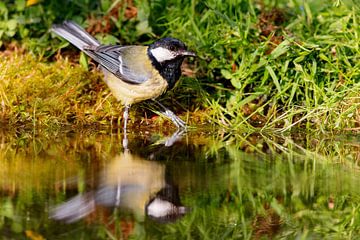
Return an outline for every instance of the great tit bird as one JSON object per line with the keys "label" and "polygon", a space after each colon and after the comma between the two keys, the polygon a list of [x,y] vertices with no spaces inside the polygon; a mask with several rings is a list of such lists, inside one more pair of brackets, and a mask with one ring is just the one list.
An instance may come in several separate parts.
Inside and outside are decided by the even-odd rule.
{"label": "great tit bird", "polygon": [[188,51],[184,43],[177,39],[173,38],[164,38],[156,41],[152,44],[148,46],[142,46],[132,45],[128,46],[110,45],[102,45],[81,27],[72,21],[66,21],[61,24],[53,25],[52,31],[63,38],[67,40],[97,62],[100,66],[104,74],[104,80],[116,98],[125,106],[124,113],[124,130],[126,131],[128,116],[128,112],[131,105],[148,99],[152,99],[163,109],[162,113],[173,121],[178,128],[186,128],[186,123],[155,99],[161,95],[167,90],[173,88],[175,84],[181,76],[181,65],[185,57],[196,56],[194,52]]}
{"label": "great tit bird", "polygon": [[50,218],[57,220],[61,220],[69,223],[77,221],[84,218],[98,209],[105,207],[110,208],[116,207],[129,210],[141,221],[146,216],[159,222],[165,222],[174,221],[180,218],[190,211],[190,208],[182,205],[180,200],[179,189],[175,186],[167,182],[165,165],[155,161],[150,161],[130,153],[130,151],[127,151],[115,157],[101,172],[97,188],[88,192],[83,192],[63,203],[51,209],[50,214]]}

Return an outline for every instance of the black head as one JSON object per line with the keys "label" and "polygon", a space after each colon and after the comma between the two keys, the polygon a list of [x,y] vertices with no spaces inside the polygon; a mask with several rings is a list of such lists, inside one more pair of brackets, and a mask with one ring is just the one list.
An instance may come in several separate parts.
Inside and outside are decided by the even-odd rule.
{"label": "black head", "polygon": [[152,55],[158,63],[163,64],[164,62],[182,59],[188,56],[196,56],[195,53],[188,51],[187,48],[184,43],[177,39],[173,38],[164,38],[159,40],[158,40],[149,46],[149,50]]}
{"label": "black head", "polygon": [[169,85],[169,88],[172,88],[181,75],[181,69],[180,69],[182,62],[185,57],[196,56],[193,52],[187,50],[187,48],[185,44],[179,40],[174,38],[164,38],[159,40],[158,40],[149,46],[148,50],[148,54],[154,66],[159,72],[162,76],[162,77],[166,79]]}

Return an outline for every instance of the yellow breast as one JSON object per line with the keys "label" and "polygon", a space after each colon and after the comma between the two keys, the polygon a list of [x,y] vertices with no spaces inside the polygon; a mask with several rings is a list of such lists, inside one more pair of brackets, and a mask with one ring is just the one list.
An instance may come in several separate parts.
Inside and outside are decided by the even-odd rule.
{"label": "yellow breast", "polygon": [[124,105],[129,105],[143,101],[148,99],[152,99],[156,98],[165,92],[168,86],[168,84],[165,79],[164,80],[155,68],[153,72],[153,77],[144,82],[140,84],[130,84],[125,82],[121,80],[110,72],[105,73],[105,81],[115,97]]}

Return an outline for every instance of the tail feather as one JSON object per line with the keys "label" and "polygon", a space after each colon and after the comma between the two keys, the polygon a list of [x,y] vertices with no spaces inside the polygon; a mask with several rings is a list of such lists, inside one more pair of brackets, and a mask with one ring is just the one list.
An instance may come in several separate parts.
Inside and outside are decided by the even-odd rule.
{"label": "tail feather", "polygon": [[84,47],[97,46],[101,45],[100,44],[97,40],[88,33],[81,27],[75,23],[71,21],[65,21],[64,23],[60,24],[53,25],[52,29],[51,30],[60,36],[67,40],[81,50],[84,50]]}

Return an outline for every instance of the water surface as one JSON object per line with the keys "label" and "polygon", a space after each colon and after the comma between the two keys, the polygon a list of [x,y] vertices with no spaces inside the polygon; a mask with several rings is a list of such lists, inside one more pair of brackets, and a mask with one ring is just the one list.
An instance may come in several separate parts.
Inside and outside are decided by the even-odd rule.
{"label": "water surface", "polygon": [[214,131],[193,131],[171,138],[173,133],[142,131],[128,134],[127,149],[124,149],[124,137],[120,131],[105,131],[86,130],[77,132],[49,133],[22,133],[3,131],[0,136],[0,231],[3,238],[17,239],[132,239],[249,239],[286,238],[354,238],[359,237],[360,182],[359,163],[359,147],[360,137],[354,136],[331,137],[327,136],[317,138],[300,134],[285,136],[254,134],[240,134],[230,135]]}

